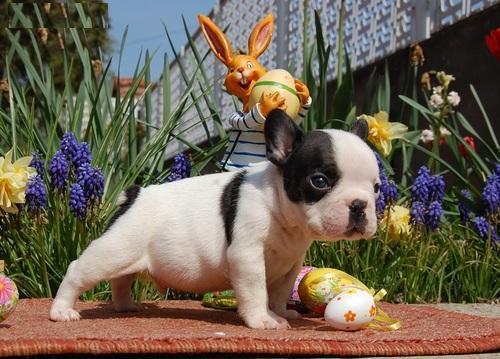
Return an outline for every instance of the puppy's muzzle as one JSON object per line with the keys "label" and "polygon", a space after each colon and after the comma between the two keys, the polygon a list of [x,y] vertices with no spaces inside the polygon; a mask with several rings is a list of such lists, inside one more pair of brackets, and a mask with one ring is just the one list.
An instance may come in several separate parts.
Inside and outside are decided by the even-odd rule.
{"label": "puppy's muzzle", "polygon": [[367,222],[366,213],[367,202],[359,199],[355,199],[349,207],[350,212],[349,213],[349,224],[347,229],[347,233],[351,234],[356,233],[364,233]]}

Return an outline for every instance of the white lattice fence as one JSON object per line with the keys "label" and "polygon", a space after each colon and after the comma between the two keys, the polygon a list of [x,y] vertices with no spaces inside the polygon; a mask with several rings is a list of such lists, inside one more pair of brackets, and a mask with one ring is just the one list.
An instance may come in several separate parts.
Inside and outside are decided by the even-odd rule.
{"label": "white lattice fence", "polygon": [[[499,0],[345,0],[345,19],[344,40],[354,69],[360,68],[389,55],[400,49],[427,38],[433,33],[460,20],[500,2]],[[251,1],[239,0],[220,0],[209,16],[222,28],[230,25],[227,35],[235,49],[241,48],[246,50],[248,37],[253,26],[268,12],[273,12],[276,18],[273,39],[269,47],[259,60],[267,68],[294,68],[298,77],[302,71],[304,38],[304,18],[307,17],[307,34],[310,46],[315,38],[314,9],[319,11],[326,41],[336,50],[341,0],[255,0]],[[185,89],[178,64],[174,61],[171,65],[171,106],[174,108]],[[233,100],[218,86],[214,93],[214,102],[221,110],[226,119],[234,109]],[[226,74],[226,68],[210,54],[204,64],[211,82]],[[155,124],[160,126],[163,120],[162,90],[160,85],[153,94],[153,110]],[[199,125],[190,129],[184,136],[188,141],[199,143],[206,138],[203,128]],[[193,55],[186,45],[181,57],[182,64],[188,69],[188,74],[194,74]],[[185,117],[181,128],[187,128],[199,121],[197,112],[192,108]],[[198,30],[195,34],[195,42],[202,55],[208,48],[202,33]],[[336,56],[331,56],[329,66],[329,79],[336,79]],[[170,156],[186,148],[178,142],[169,146],[166,151]],[[210,132],[215,135],[214,126],[210,124]],[[208,109],[202,108],[204,115],[208,117]]]}

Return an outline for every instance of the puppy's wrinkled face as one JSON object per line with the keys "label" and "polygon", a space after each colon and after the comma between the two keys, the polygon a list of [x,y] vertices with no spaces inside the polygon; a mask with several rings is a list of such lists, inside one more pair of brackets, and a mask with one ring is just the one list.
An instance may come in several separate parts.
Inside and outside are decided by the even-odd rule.
{"label": "puppy's wrinkled face", "polygon": [[302,141],[292,153],[283,168],[284,184],[285,190],[290,200],[301,208],[305,216],[308,229],[317,239],[328,240],[368,238],[375,233],[377,226],[375,204],[379,190],[379,175],[376,159],[372,151],[360,137],[348,132],[336,130],[312,131],[303,137]]}
{"label": "puppy's wrinkled face", "polygon": [[315,239],[328,240],[368,238],[375,233],[377,226],[375,202],[378,197],[380,185],[378,167],[374,153],[364,141],[368,133],[367,122],[360,120],[355,122],[350,132],[335,130],[319,130],[305,134],[282,110],[273,110],[266,120],[265,129],[267,156],[269,160],[281,169],[283,176],[283,184],[286,194],[299,218],[304,219],[300,224]]}

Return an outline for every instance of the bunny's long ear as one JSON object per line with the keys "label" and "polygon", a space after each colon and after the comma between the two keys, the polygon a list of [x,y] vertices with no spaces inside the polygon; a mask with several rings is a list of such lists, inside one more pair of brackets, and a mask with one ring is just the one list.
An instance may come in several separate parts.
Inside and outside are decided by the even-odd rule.
{"label": "bunny's long ear", "polygon": [[227,66],[230,66],[232,59],[232,51],[231,46],[229,42],[223,32],[218,28],[216,24],[211,21],[208,17],[202,15],[198,15],[198,18],[202,32],[203,32],[208,43],[211,49],[219,60]]}
{"label": "bunny's long ear", "polygon": [[271,41],[274,25],[274,17],[272,13],[270,13],[254,27],[248,41],[248,45],[249,55],[256,58],[260,56],[265,50],[267,48]]}

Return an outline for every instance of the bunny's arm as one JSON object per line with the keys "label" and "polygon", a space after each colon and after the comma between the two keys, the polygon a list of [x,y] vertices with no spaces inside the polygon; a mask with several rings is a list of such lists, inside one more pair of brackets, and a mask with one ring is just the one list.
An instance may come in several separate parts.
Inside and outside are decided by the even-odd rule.
{"label": "bunny's arm", "polygon": [[[243,130],[241,131],[256,129],[264,125],[265,119],[262,115],[259,108],[259,103],[257,103],[250,111],[246,113],[239,111],[233,113],[230,117],[229,122],[232,128],[238,130]],[[294,120],[298,123],[301,123],[306,116],[311,106],[312,102],[311,96],[309,97],[306,103],[302,105],[300,109],[297,118]]]}
{"label": "bunny's arm", "polygon": [[230,117],[229,122],[232,128],[238,130],[249,130],[258,128],[264,126],[265,118],[261,114],[258,108],[258,104],[253,107],[250,111],[246,113],[239,111],[233,113]]}

